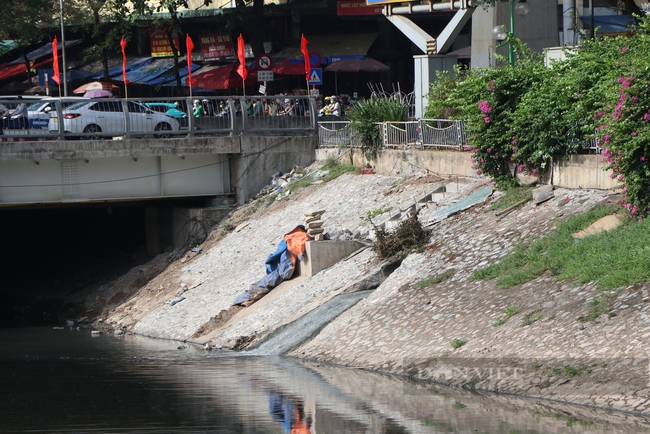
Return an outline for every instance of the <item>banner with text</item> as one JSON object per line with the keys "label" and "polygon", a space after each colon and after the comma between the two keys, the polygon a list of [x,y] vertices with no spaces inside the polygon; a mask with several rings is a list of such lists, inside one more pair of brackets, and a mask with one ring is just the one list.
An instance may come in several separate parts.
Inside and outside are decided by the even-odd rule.
{"label": "banner with text", "polygon": [[379,6],[367,5],[366,0],[345,0],[343,1],[338,1],[337,6],[337,16],[363,15],[382,15],[383,6]]}
{"label": "banner with text", "polygon": [[[150,37],[151,57],[169,57],[173,56],[173,52],[168,39],[167,35],[166,30],[150,30]],[[172,36],[173,42],[178,52],[179,52],[179,45],[178,34],[176,30],[172,30]]]}
{"label": "banner with text", "polygon": [[228,33],[215,33],[213,34],[202,35],[200,38],[202,55],[204,60],[222,61],[233,60],[235,59],[235,52],[231,37]]}

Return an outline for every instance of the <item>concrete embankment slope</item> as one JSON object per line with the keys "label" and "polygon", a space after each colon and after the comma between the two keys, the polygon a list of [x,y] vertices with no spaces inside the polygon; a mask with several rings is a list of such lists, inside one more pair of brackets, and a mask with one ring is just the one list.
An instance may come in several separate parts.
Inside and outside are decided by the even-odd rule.
{"label": "concrete embankment slope", "polygon": [[[553,276],[545,275],[531,282],[508,289],[496,288],[494,282],[472,281],[472,271],[500,260],[519,241],[529,241],[550,231],[557,221],[589,209],[596,203],[609,200],[604,192],[557,189],[554,198],[537,206],[531,203],[501,218],[479,206],[454,216],[434,226],[430,247],[423,253],[410,255],[380,287],[326,327],[314,339],[289,353],[296,357],[411,376],[471,388],[493,390],[645,413],[650,412],[650,392],[647,349],[650,336],[650,299],[647,284],[624,288],[610,302],[610,315],[602,315],[594,322],[585,322],[579,319],[589,311],[589,301],[598,295],[595,285],[560,282]],[[505,318],[505,306],[515,306],[519,311],[502,325],[496,326],[495,321]],[[431,276],[441,276],[441,282],[419,290],[417,283]],[[453,340],[467,341],[455,350]]]}
{"label": "concrete embankment slope", "polygon": [[[365,219],[367,212],[381,209],[397,211],[402,206],[407,206],[433,188],[440,188],[439,180],[420,178],[405,182],[404,178],[396,176],[364,175],[347,174],[325,184],[311,186],[265,208],[263,200],[257,211],[250,216],[249,224],[238,231],[234,230],[212,246],[204,246],[201,252],[180,265],[177,274],[166,280],[154,279],[106,317],[105,324],[148,336],[179,340],[198,339],[226,347],[233,347],[241,338],[260,337],[285,324],[290,323],[361,281],[376,274],[380,264],[373,252],[369,249],[336,264],[305,280],[285,282],[286,286],[278,293],[272,292],[259,302],[251,306],[249,314],[238,316],[239,320],[214,333],[194,338],[195,333],[207,322],[222,311],[229,309],[236,297],[265,274],[264,263],[268,255],[274,251],[284,235],[303,222],[305,211],[316,206],[326,211],[322,218],[326,230],[348,230],[366,236],[373,236],[371,223]],[[442,203],[460,198],[463,190],[472,187],[472,182],[448,184],[446,193],[438,193],[437,200]],[[187,289],[183,294],[184,300],[172,306],[168,301],[178,297],[177,292],[183,283]],[[437,209],[438,205],[431,203],[431,209]]]}

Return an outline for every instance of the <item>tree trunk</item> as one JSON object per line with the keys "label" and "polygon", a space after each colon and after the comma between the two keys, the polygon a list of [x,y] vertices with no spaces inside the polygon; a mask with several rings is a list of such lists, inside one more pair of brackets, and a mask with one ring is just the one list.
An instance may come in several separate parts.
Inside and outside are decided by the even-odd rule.
{"label": "tree trunk", "polygon": [[[174,73],[179,94],[182,95],[183,93],[178,63],[178,50],[174,43],[173,36],[174,27],[169,27],[166,32],[170,46],[172,50],[174,61]],[[180,36],[179,39],[179,45],[180,43]]]}
{"label": "tree trunk", "polygon": [[264,46],[264,23],[264,0],[254,0],[252,10],[251,41],[251,45],[255,58],[265,53]]}
{"label": "tree trunk", "polygon": [[32,88],[33,87],[32,83],[31,66],[31,65],[24,47],[21,47],[22,56],[26,67],[26,71],[28,79],[28,88]]}

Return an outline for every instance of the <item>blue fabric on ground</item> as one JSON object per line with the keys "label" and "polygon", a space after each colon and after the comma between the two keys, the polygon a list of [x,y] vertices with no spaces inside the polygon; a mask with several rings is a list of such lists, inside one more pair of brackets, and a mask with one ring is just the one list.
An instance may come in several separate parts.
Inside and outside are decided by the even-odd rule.
{"label": "blue fabric on ground", "polygon": [[276,251],[268,256],[265,263],[266,273],[269,274],[274,270],[278,268],[279,263],[281,259],[281,255],[287,250],[287,244],[285,240],[282,240],[278,245]]}

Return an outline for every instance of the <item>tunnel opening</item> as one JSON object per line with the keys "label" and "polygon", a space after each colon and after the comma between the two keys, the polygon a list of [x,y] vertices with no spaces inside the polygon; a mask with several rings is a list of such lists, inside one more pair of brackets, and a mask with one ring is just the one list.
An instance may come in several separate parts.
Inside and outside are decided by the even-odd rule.
{"label": "tunnel opening", "polygon": [[[147,252],[147,209],[155,208],[169,210],[177,206],[199,206],[203,203],[189,202],[143,202],[99,204],[74,206],[19,208],[15,209],[10,208],[0,211],[0,223],[4,229],[3,242],[5,249],[0,269],[3,281],[0,287],[0,328],[12,327],[65,324],[66,319],[84,317],[85,307],[78,301],[72,301],[115,279],[134,267],[150,260],[153,252]],[[171,240],[169,245],[163,245],[163,249],[171,249]]]}

